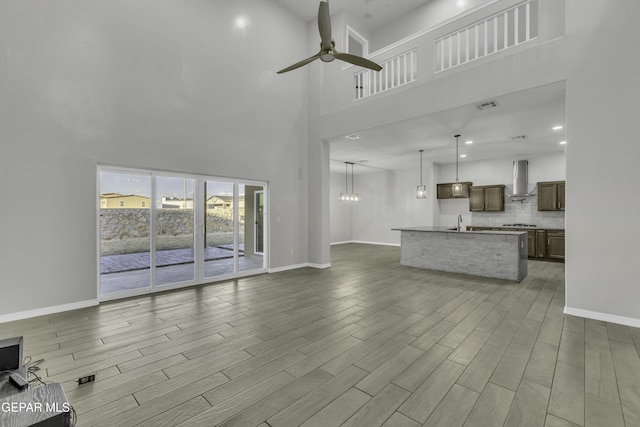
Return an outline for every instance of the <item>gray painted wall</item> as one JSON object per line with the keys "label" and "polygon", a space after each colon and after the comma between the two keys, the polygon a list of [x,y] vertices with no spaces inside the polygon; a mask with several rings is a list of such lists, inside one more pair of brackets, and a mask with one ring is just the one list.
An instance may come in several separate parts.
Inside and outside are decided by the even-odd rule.
{"label": "gray painted wall", "polygon": [[[307,75],[303,72],[279,76],[274,71],[308,55],[305,24],[274,1],[207,2],[198,0],[171,2],[150,0],[134,1],[13,0],[0,3],[0,194],[10,196],[12,209],[0,222],[1,315],[95,299],[97,295],[96,165],[107,164],[268,181],[272,205],[280,220],[271,215],[271,267],[294,265],[307,261],[306,205],[305,200],[307,157]],[[234,29],[235,17],[241,14],[248,16],[249,26],[244,30]],[[43,210],[50,206],[56,209],[44,216]],[[275,44],[287,49],[272,49]]]}
{"label": "gray painted wall", "polygon": [[640,157],[640,143],[637,130],[640,93],[640,51],[637,47],[637,37],[629,36],[640,14],[640,3],[636,0],[618,0],[614,5],[598,0],[567,0],[567,19],[569,67],[567,86],[567,219],[567,236],[566,303],[569,308],[614,315],[635,319],[640,327],[640,262],[640,230],[635,223],[635,216],[640,209],[640,200],[632,189],[640,179],[640,171],[637,162]]}

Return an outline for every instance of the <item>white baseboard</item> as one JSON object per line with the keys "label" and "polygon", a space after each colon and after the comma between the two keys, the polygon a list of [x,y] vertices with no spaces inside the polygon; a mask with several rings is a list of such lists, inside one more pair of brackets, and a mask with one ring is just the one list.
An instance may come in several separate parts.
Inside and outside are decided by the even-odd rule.
{"label": "white baseboard", "polygon": [[286,266],[270,268],[266,271],[269,273],[276,273],[291,270],[307,267],[307,263],[303,263],[299,264],[291,265]]}
{"label": "white baseboard", "polygon": [[400,247],[400,243],[387,243],[379,242],[365,241],[353,240],[351,241],[334,242],[330,244],[333,245],[339,245],[352,243],[363,244],[375,245],[390,246]]}
{"label": "white baseboard", "polygon": [[324,269],[329,268],[331,267],[331,263],[323,264],[307,263],[307,266],[313,268],[320,269]]}
{"label": "white baseboard", "polygon": [[268,269],[268,273],[274,273],[292,270],[302,268],[308,267],[313,268],[323,269],[331,267],[330,263],[326,264],[304,263],[293,265],[272,268]]}
{"label": "white baseboard", "polygon": [[640,319],[633,318],[586,310],[574,308],[569,307],[565,306],[564,311],[565,314],[597,320],[629,326],[633,327],[640,328]]}
{"label": "white baseboard", "polygon": [[72,303],[49,307],[42,308],[14,313],[0,315],[0,323],[4,323],[19,320],[46,315],[79,309],[99,305],[98,299],[93,299],[91,300],[81,301]]}
{"label": "white baseboard", "polygon": [[364,244],[373,245],[392,246],[396,247],[400,247],[400,243],[390,243],[380,242],[362,241],[353,241],[352,243]]}

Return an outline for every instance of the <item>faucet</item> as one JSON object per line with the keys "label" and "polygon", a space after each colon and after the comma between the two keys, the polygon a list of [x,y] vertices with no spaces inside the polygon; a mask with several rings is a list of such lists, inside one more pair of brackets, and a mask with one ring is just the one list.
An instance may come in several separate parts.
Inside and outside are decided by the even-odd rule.
{"label": "faucet", "polygon": [[459,214],[457,220],[457,231],[460,232],[461,230],[462,217],[461,214]]}

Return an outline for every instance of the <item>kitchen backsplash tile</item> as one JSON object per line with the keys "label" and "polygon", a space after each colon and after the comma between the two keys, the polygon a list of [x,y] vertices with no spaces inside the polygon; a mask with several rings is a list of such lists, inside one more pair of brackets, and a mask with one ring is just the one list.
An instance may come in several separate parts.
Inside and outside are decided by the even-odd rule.
{"label": "kitchen backsplash tile", "polygon": [[[517,201],[515,202],[511,201],[509,197],[505,197],[505,210],[502,212],[471,212],[471,224],[477,226],[501,226],[504,224],[535,224],[538,228],[553,229],[565,229],[565,213],[562,211],[537,211],[538,197],[535,195],[526,198],[522,203]],[[511,194],[511,188],[506,188],[505,194]]]}

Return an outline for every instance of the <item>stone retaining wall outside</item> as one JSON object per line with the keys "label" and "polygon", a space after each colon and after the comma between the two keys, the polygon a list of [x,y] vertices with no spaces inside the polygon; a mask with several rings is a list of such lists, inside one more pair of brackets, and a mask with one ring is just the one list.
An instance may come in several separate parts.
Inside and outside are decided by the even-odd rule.
{"label": "stone retaining wall outside", "polygon": [[[149,251],[150,241],[150,209],[100,209],[101,255],[110,255],[143,252]],[[156,209],[157,218],[156,229],[157,250],[189,248],[193,246],[193,209],[164,209]],[[233,220],[214,214],[213,210],[207,210],[207,246],[227,245],[233,243]],[[242,242],[244,229],[241,225],[240,232]]]}

